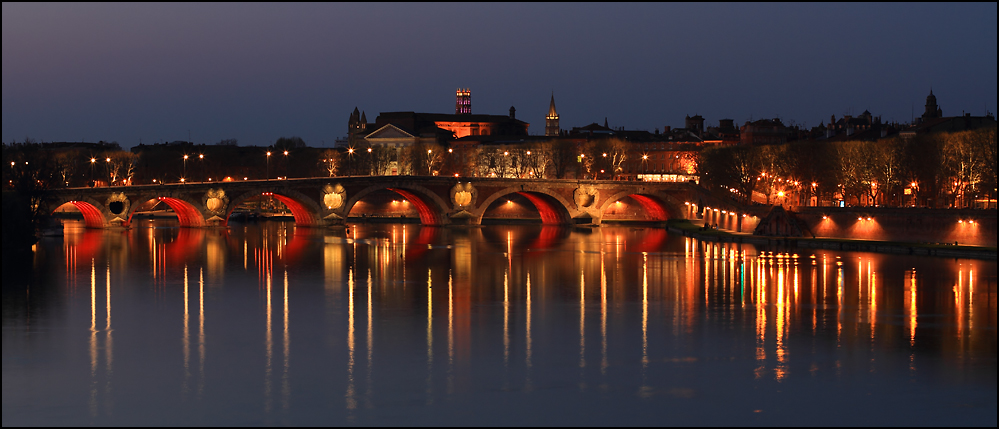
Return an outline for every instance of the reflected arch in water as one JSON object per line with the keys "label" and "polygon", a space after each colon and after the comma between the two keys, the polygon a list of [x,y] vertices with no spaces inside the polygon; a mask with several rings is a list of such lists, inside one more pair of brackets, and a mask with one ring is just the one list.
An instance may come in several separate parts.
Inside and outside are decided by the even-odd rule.
{"label": "reflected arch in water", "polygon": [[679,219],[684,218],[682,208],[681,210],[682,203],[678,203],[672,196],[666,195],[660,195],[653,193],[633,193],[629,191],[624,191],[610,196],[603,201],[599,208],[599,212],[606,218],[608,211],[612,210],[613,206],[619,203],[629,202],[633,201],[637,206],[641,207],[641,211],[645,216],[644,220],[651,221],[666,221],[670,219]]}
{"label": "reflected arch in water", "polygon": [[474,214],[476,223],[480,224],[484,215],[498,201],[512,194],[516,194],[527,199],[537,210],[543,224],[554,225],[566,225],[572,223],[571,203],[561,195],[542,188],[522,185],[522,186],[507,188],[493,193],[480,204]]}
{"label": "reflected arch in water", "polygon": [[411,203],[419,215],[422,225],[438,226],[447,224],[447,203],[440,196],[426,188],[418,185],[394,183],[390,187],[376,186],[371,186],[357,192],[348,199],[343,210],[345,218],[359,201],[375,192],[386,190],[392,191]]}
{"label": "reflected arch in water", "polygon": [[486,243],[498,251],[506,252],[512,249],[521,249],[534,250],[553,249],[558,247],[568,240],[572,233],[572,227],[558,225],[524,225],[508,226],[501,229],[493,228],[487,228],[477,229]]}

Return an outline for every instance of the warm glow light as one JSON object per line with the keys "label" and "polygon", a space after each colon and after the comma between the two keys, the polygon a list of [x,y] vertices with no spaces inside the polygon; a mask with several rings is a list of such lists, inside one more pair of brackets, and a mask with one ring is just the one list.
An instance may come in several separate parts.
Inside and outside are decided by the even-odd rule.
{"label": "warm glow light", "polygon": [[286,150],[282,152],[284,153],[283,154],[286,156],[290,153]]}
{"label": "warm glow light", "polygon": [[266,156],[268,156],[268,157],[272,155],[272,154],[269,150],[267,153],[266,151]]}
{"label": "warm glow light", "polygon": [[[348,153],[352,154],[354,153],[354,149],[353,148],[349,148],[348,151]],[[270,155],[270,153],[267,154]]]}
{"label": "warm glow light", "polygon": [[199,159],[204,159],[204,155],[203,154],[199,154]]}
{"label": "warm glow light", "polygon": [[189,156],[185,154],[183,157],[184,160],[186,160],[190,157]]}

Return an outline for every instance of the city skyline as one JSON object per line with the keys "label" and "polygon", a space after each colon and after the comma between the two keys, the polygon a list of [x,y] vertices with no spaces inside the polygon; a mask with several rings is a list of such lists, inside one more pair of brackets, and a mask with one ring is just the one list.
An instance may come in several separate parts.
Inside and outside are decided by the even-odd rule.
{"label": "city skyline", "polygon": [[169,5],[3,4],[3,141],[116,141],[127,149],[139,143],[179,140],[208,144],[235,137],[241,145],[268,145],[283,136],[299,136],[312,146],[328,146],[347,135],[348,114],[357,106],[372,120],[382,111],[451,112],[456,87],[472,90],[472,113],[504,115],[512,105],[533,135],[544,135],[550,96],[554,93],[563,129],[606,121],[614,128],[649,130],[682,127],[684,115],[702,115],[708,126],[728,117],[740,125],[749,120],[779,117],[786,123],[812,127],[835,117],[868,111],[888,122],[908,122],[919,115],[931,88],[946,116],[994,114],[996,101],[996,4],[748,4],[571,4],[375,4],[293,5],[259,4]]}

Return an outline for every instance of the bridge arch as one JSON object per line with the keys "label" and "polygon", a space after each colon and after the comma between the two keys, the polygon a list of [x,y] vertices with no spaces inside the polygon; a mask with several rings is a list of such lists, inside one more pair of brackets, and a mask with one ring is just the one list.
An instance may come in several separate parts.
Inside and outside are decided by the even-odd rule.
{"label": "bridge arch", "polygon": [[272,188],[261,191],[257,190],[243,193],[231,201],[226,211],[226,224],[236,206],[249,199],[264,196],[273,197],[285,205],[291,211],[294,218],[296,226],[316,226],[321,223],[320,208],[318,204],[310,198],[298,191],[287,189],[276,189]]}
{"label": "bridge arch", "polygon": [[572,210],[569,202],[561,195],[539,187],[521,185],[502,189],[491,194],[478,206],[474,215],[477,224],[481,222],[483,216],[492,203],[499,199],[511,194],[518,194],[528,199],[539,212],[543,225],[572,224]]}
{"label": "bridge arch", "polygon": [[62,207],[68,204],[73,206],[83,215],[85,227],[90,228],[104,228],[108,226],[108,218],[105,212],[104,205],[90,197],[78,197],[81,199],[68,200],[56,203],[51,205],[51,210],[47,210],[50,214]]}
{"label": "bridge arch", "polygon": [[144,193],[133,199],[134,203],[130,205],[127,215],[127,223],[130,224],[133,216],[140,208],[144,204],[150,201],[155,200],[163,203],[170,207],[176,214],[181,227],[202,227],[206,225],[202,204],[192,200],[184,194],[171,192],[163,194],[155,193]]}
{"label": "bridge arch", "polygon": [[603,216],[610,207],[622,199],[628,197],[637,202],[643,209],[651,221],[666,221],[670,219],[678,219],[685,218],[683,210],[679,206],[674,197],[660,193],[625,190],[613,194],[608,197],[600,204],[598,212]]}
{"label": "bridge arch", "polygon": [[349,197],[343,209],[343,217],[346,218],[356,203],[366,196],[376,191],[389,190],[401,196],[412,203],[418,211],[422,225],[434,226],[445,225],[447,221],[447,203],[436,193],[422,186],[410,184],[391,183],[387,186],[377,185],[369,186]]}

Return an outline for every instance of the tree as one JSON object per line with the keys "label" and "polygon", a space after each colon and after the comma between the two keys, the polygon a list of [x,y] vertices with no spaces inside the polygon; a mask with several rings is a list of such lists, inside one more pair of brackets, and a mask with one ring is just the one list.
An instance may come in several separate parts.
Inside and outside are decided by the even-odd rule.
{"label": "tree", "polygon": [[319,165],[330,177],[334,177],[340,167],[341,159],[341,155],[339,151],[332,149],[325,149],[320,155]]}
{"label": "tree", "polygon": [[557,179],[565,179],[569,169],[578,164],[578,156],[580,155],[577,150],[575,143],[566,139],[556,139],[543,143],[549,155],[550,168],[551,173],[545,177],[553,177]]}
{"label": "tree", "polygon": [[984,164],[989,156],[986,142],[987,138],[977,138],[977,131],[965,131],[956,133],[944,134],[943,139],[944,143],[942,152],[943,169],[949,178],[948,182],[951,186],[952,203],[958,207],[965,207],[969,205],[969,200],[978,189],[989,168],[994,169],[994,163],[990,168]]}
{"label": "tree", "polygon": [[105,160],[109,181],[109,185],[119,184],[120,185],[130,185],[134,176],[136,166],[138,162],[138,155],[127,151],[120,151],[108,152],[102,155]]}
{"label": "tree", "polygon": [[293,149],[298,149],[307,147],[306,143],[300,137],[295,136],[291,137],[282,137],[278,139],[274,144],[274,149],[278,151],[288,150]]}

